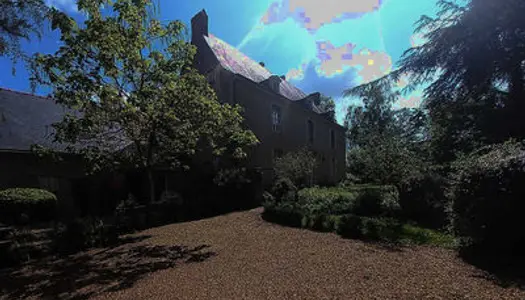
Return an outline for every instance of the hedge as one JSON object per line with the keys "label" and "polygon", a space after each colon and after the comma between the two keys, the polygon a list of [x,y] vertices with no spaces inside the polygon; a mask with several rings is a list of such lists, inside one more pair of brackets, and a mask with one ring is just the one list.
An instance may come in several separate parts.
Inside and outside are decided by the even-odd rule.
{"label": "hedge", "polygon": [[304,208],[307,211],[311,214],[320,214],[337,215],[349,213],[354,210],[356,201],[358,194],[341,188],[309,188],[298,191],[298,201]]}
{"label": "hedge", "polygon": [[450,236],[431,230],[405,224],[391,217],[398,213],[399,207],[397,189],[390,186],[355,186],[348,188],[312,188],[304,189],[298,192],[297,201],[280,201],[267,192],[265,199],[263,216],[265,220],[287,226],[307,228],[318,231],[329,232],[336,232],[342,236],[348,238],[408,244],[420,244],[453,245],[455,240]]}
{"label": "hedge", "polygon": [[345,187],[346,190],[357,194],[354,213],[358,215],[367,216],[388,216],[393,217],[398,215],[401,209],[399,201],[399,192],[395,186],[387,185],[357,185]]}
{"label": "hedge", "polygon": [[56,196],[52,193],[46,190],[30,188],[13,188],[0,191],[0,218],[7,223],[21,223],[29,221],[49,221],[55,217],[57,202]]}
{"label": "hedge", "polygon": [[454,166],[455,171],[453,179],[453,198],[454,226],[458,234],[484,250],[522,253],[525,248],[525,232],[521,229],[525,228],[525,219],[522,214],[525,209],[525,150],[520,143],[507,143],[496,145],[485,148],[469,156],[456,162]]}

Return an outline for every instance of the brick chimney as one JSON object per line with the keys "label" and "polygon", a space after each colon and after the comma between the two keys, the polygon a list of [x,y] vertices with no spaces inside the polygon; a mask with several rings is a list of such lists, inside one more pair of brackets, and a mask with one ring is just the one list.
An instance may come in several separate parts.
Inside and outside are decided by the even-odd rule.
{"label": "brick chimney", "polygon": [[203,36],[208,36],[208,16],[205,10],[203,9],[198,13],[191,19],[192,35],[192,43],[198,40],[202,39]]}

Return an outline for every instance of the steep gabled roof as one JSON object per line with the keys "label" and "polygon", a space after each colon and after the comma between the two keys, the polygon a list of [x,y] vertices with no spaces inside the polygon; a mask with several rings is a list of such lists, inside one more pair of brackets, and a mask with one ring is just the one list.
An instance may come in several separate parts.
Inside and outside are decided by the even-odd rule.
{"label": "steep gabled roof", "polygon": [[[207,43],[219,61],[222,67],[234,73],[239,74],[257,83],[260,83],[269,79],[272,75],[268,70],[232,46],[211,34],[204,36]],[[281,80],[279,87],[279,93],[290,100],[295,101],[308,97],[304,92],[285,80]]]}

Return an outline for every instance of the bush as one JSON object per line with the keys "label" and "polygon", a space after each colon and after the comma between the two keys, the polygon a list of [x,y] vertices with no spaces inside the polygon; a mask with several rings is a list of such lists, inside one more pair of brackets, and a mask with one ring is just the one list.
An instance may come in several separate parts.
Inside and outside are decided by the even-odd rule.
{"label": "bush", "polygon": [[304,214],[300,206],[295,202],[282,202],[274,203],[266,202],[264,205],[263,219],[280,224],[289,226],[294,227],[301,227]]}
{"label": "bush", "polygon": [[7,223],[18,223],[26,221],[48,221],[53,219],[56,214],[57,199],[54,194],[45,190],[29,188],[13,188],[0,191],[0,216],[2,220]]}
{"label": "bush", "polygon": [[295,200],[295,196],[297,192],[297,188],[294,184],[290,179],[285,177],[281,177],[276,180],[273,185],[271,190],[271,194],[275,197],[276,201],[288,201]]}
{"label": "bush", "polygon": [[362,229],[362,218],[358,216],[349,214],[350,215],[345,215],[340,218],[336,231],[340,236],[347,238],[352,238],[361,239],[364,235]]}
{"label": "bush", "polygon": [[115,227],[105,223],[101,220],[88,218],[89,219],[76,219],[65,224],[60,224],[55,228],[54,245],[55,251],[61,254],[71,254],[93,247],[102,247],[114,244],[118,239],[118,234]]}
{"label": "bush", "polygon": [[275,161],[274,170],[277,178],[287,178],[291,180],[296,187],[303,188],[312,186],[313,173],[317,163],[314,154],[306,148],[303,148],[295,152],[290,152]]}
{"label": "bush", "polygon": [[455,215],[454,226],[459,235],[469,239],[474,244],[488,250],[503,251],[507,253],[525,250],[525,233],[522,229],[525,225],[523,214],[525,206],[525,152],[520,144],[509,142],[484,148],[454,163],[453,190],[454,203],[453,210]]}
{"label": "bush", "polygon": [[415,221],[423,226],[434,228],[446,228],[449,222],[447,212],[449,202],[446,193],[448,186],[446,178],[436,173],[428,173],[409,178],[402,183],[400,187],[400,202],[403,218]]}
{"label": "bush", "polygon": [[382,185],[358,185],[345,188],[350,191],[358,194],[355,203],[354,213],[363,216],[398,216],[400,209],[398,189],[394,186]]}
{"label": "bush", "polygon": [[353,211],[357,194],[341,188],[310,188],[299,191],[298,196],[298,200],[309,214],[319,214],[338,215],[350,213]]}
{"label": "bush", "polygon": [[337,227],[337,233],[346,238],[350,238],[408,245],[414,244],[421,245],[425,244],[429,245],[449,247],[455,247],[456,241],[453,236],[445,234],[432,230],[422,228],[407,224],[404,224],[395,219],[389,218],[372,218],[353,215],[346,215],[341,217],[339,224]]}

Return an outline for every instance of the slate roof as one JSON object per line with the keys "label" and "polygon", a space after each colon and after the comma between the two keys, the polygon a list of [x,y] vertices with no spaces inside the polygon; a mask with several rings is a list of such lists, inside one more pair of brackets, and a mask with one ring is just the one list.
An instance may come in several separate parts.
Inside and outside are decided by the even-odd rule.
{"label": "slate roof", "polygon": [[53,132],[51,124],[58,122],[64,117],[65,110],[51,99],[24,93],[4,89],[0,89],[0,150],[17,150],[28,151],[34,143],[50,148],[58,150],[52,136]]}
{"label": "slate roof", "polygon": [[[67,145],[53,142],[54,136],[54,131],[52,124],[61,121],[66,113],[66,109],[50,98],[30,94],[6,89],[0,88],[0,150],[6,150],[27,151],[31,150],[31,146],[36,144],[58,151],[64,151]],[[129,143],[122,136],[118,136],[112,133],[107,133],[104,138],[107,146],[111,147],[107,149],[117,150],[126,147]],[[88,142],[76,145],[77,149],[88,146]],[[110,143],[106,143],[109,139]]]}
{"label": "slate roof", "polygon": [[[265,68],[232,46],[211,34],[204,36],[207,43],[212,50],[222,66],[234,73],[239,74],[257,83],[263,82],[273,75]],[[304,92],[285,80],[281,80],[279,87],[279,93],[290,100],[295,101],[308,97]]]}

